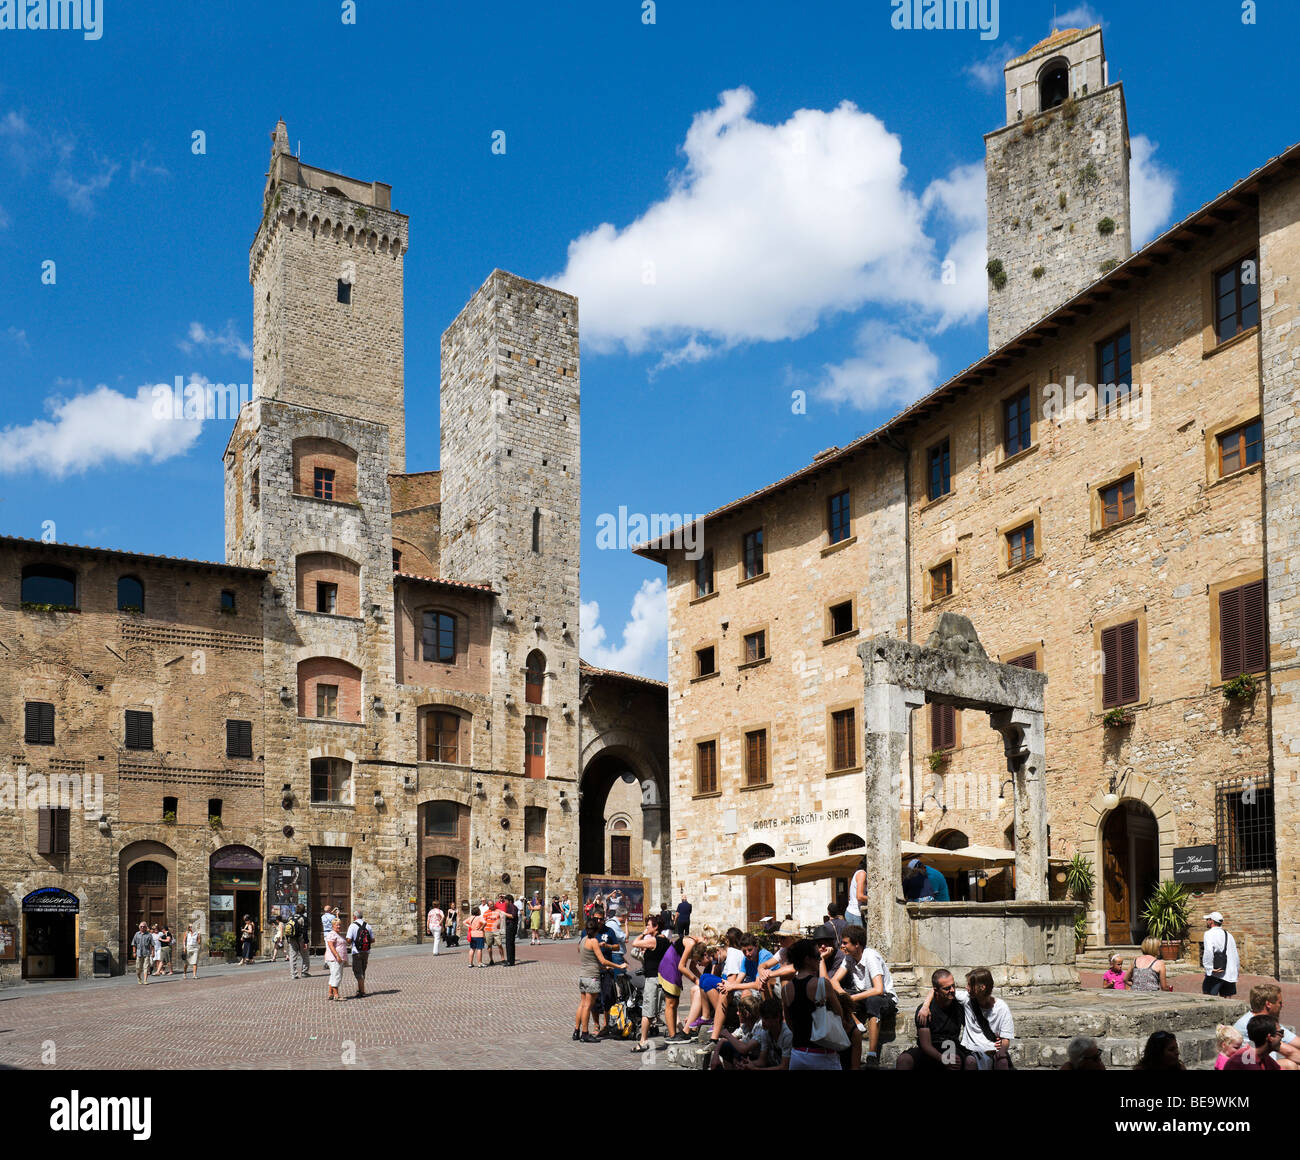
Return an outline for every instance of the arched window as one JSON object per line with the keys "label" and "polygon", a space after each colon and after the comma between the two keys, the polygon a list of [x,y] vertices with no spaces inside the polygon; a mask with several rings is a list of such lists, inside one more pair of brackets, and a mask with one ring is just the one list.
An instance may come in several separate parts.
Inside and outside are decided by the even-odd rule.
{"label": "arched window", "polygon": [[1038,80],[1040,100],[1040,109],[1045,112],[1062,104],[1070,96],[1069,67],[1068,62],[1059,58],[1050,62],[1040,71]]}
{"label": "arched window", "polygon": [[119,579],[117,587],[117,607],[119,611],[130,612],[144,612],[144,587],[140,580],[132,576],[124,576]]}
{"label": "arched window", "polygon": [[456,619],[454,615],[436,611],[427,611],[422,614],[421,645],[421,660],[449,664],[455,663],[457,650],[456,631]]}
{"label": "arched window", "polygon": [[300,718],[320,718],[354,722],[361,722],[361,670],[351,664],[338,658],[318,657],[300,661],[298,668],[298,714]]}
{"label": "arched window", "polygon": [[832,855],[859,848],[865,845],[863,838],[855,834],[847,833],[836,837],[828,845],[828,853]]}
{"label": "arched window", "polygon": [[774,857],[774,850],[769,846],[761,844],[757,844],[750,847],[744,851],[743,858],[744,863],[748,864],[763,861]]}
{"label": "arched window", "polygon": [[469,756],[469,744],[468,727],[462,744],[462,725],[469,724],[460,714],[443,709],[434,708],[423,711],[423,733],[422,760],[451,764],[466,764]]}
{"label": "arched window", "polygon": [[303,437],[294,441],[292,448],[294,493],[301,496],[354,504],[357,499],[357,452],[350,447],[333,439],[317,437]]}
{"label": "arched window", "polygon": [[539,650],[533,650],[528,656],[526,663],[526,702],[530,704],[543,704],[543,699],[546,660],[543,653]]}
{"label": "arched window", "polygon": [[296,557],[296,586],[297,608],[301,611],[315,612],[350,617],[360,617],[360,601],[359,566],[347,558],[327,553],[305,553]]}
{"label": "arched window", "polygon": [[61,608],[76,608],[76,575],[75,571],[55,565],[28,565],[22,570],[21,591],[21,601],[26,604],[43,604]]}
{"label": "arched window", "polygon": [[951,829],[939,833],[931,840],[930,845],[949,850],[958,850],[970,844],[967,834],[959,830]]}

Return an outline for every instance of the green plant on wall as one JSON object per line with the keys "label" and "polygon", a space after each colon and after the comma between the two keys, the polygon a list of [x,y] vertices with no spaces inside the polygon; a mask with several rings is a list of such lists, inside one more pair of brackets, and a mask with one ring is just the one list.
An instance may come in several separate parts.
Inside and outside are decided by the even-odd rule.
{"label": "green plant on wall", "polygon": [[1041,279],[1045,274],[1045,267],[1040,265],[1035,267],[1032,272],[1032,277],[1036,280]]}
{"label": "green plant on wall", "polygon": [[1109,710],[1103,714],[1102,719],[1104,725],[1110,728],[1123,728],[1131,723],[1131,717],[1127,709],[1122,707],[1118,707]]}
{"label": "green plant on wall", "polygon": [[1223,694],[1225,698],[1231,701],[1243,702],[1252,700],[1255,696],[1257,691],[1257,684],[1253,676],[1249,674],[1242,674],[1224,683],[1223,688]]}
{"label": "green plant on wall", "polygon": [[1189,892],[1186,887],[1171,880],[1162,880],[1152,891],[1143,908],[1142,918],[1147,927],[1148,935],[1164,941],[1179,941],[1185,937],[1190,922],[1189,905]]}
{"label": "green plant on wall", "polygon": [[932,772],[940,772],[948,763],[949,757],[949,753],[945,751],[934,751],[928,755],[928,763]]}
{"label": "green plant on wall", "polygon": [[1004,288],[1007,283],[1007,277],[1002,260],[994,258],[988,261],[986,268],[988,276],[996,289],[1000,290]]}
{"label": "green plant on wall", "polygon": [[1095,872],[1092,862],[1081,854],[1075,853],[1065,870],[1067,888],[1073,897],[1081,901],[1086,901],[1091,898],[1095,885]]}
{"label": "green plant on wall", "polygon": [[233,932],[225,932],[212,937],[209,943],[209,949],[212,954],[230,957],[235,954],[237,945],[235,936]]}
{"label": "green plant on wall", "polygon": [[1075,917],[1073,926],[1076,949],[1081,950],[1085,948],[1087,939],[1087,918],[1085,913],[1080,913]]}
{"label": "green plant on wall", "polygon": [[1099,221],[1097,227],[1100,235],[1107,236],[1115,232],[1116,224],[1113,219],[1108,216]]}

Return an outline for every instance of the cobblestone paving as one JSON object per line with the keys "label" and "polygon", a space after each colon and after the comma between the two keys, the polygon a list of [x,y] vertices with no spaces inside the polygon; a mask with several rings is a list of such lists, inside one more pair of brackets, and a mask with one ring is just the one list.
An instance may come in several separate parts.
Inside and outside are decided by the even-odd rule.
{"label": "cobblestone paving", "polygon": [[[313,956],[311,977],[292,982],[284,962],[248,967],[218,967],[196,980],[174,975],[139,985],[134,976],[78,983],[27,984],[0,992],[0,1066],[72,1069],[326,1069],[347,1066],[366,1069],[638,1070],[647,1065],[666,1069],[654,1052],[633,1056],[628,1042],[582,1045],[571,1040],[578,991],[575,943],[537,947],[519,946],[516,968],[467,969],[465,952],[459,948],[434,958],[428,946],[376,949],[369,962],[367,999],[328,1003],[323,961]],[[343,995],[356,993],[351,971],[344,970]]]}

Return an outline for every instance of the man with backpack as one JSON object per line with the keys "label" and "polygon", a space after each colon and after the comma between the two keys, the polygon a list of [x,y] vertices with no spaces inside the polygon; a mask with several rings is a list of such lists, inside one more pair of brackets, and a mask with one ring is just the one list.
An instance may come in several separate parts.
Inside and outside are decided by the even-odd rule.
{"label": "man with backpack", "polygon": [[351,964],[357,987],[356,997],[366,997],[365,978],[369,954],[374,941],[373,931],[364,920],[362,912],[358,910],[346,934],[351,950]]}
{"label": "man with backpack", "polygon": [[284,923],[284,938],[292,979],[310,977],[309,927],[306,906],[300,903],[293,914]]}
{"label": "man with backpack", "polygon": [[1224,916],[1219,912],[1215,911],[1205,916],[1206,932],[1203,944],[1202,963],[1205,973],[1202,983],[1202,993],[1231,999],[1236,994],[1240,966],[1237,946],[1233,937],[1224,927]]}

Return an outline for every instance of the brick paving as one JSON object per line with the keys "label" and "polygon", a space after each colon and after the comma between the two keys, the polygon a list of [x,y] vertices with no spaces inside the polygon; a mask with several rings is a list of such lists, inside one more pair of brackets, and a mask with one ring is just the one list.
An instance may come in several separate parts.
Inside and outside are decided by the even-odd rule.
{"label": "brick paving", "polygon": [[[40,1069],[52,1043],[55,1067],[63,1069],[378,1069],[638,1070],[647,1065],[667,1070],[654,1054],[632,1055],[629,1042],[574,1043],[571,1037],[578,992],[575,943],[518,948],[516,968],[467,969],[464,949],[446,951],[435,960],[428,945],[375,950],[369,963],[367,999],[328,1003],[322,959],[314,957],[311,978],[291,982],[286,963],[211,967],[197,981],[173,975],[139,986],[133,973],[109,980],[21,985],[0,992],[0,1066]],[[356,992],[351,970],[344,970],[343,994]]]}

